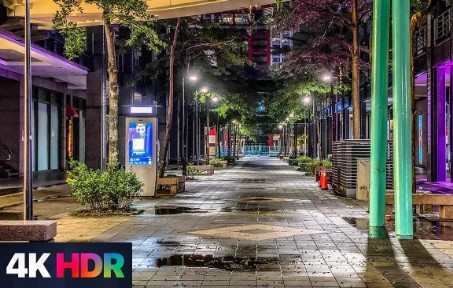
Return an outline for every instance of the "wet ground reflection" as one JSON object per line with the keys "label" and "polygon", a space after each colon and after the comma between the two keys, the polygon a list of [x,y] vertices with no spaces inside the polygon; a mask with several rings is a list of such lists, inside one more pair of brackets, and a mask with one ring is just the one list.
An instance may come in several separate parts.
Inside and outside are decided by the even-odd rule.
{"label": "wet ground reflection", "polygon": [[[437,240],[444,240],[453,241],[453,222],[447,221],[440,221],[432,219],[424,218],[415,218],[414,221],[414,239]],[[364,218],[344,217],[343,219],[356,228],[363,231],[368,230],[368,219]],[[386,222],[386,227],[388,231],[394,232],[395,227],[393,221]]]}
{"label": "wet ground reflection", "polygon": [[191,255],[177,254],[169,257],[156,259],[154,263],[154,267],[173,266],[196,267],[214,268],[229,271],[253,272],[256,271],[280,271],[279,261],[279,257],[267,258],[234,257],[234,256],[215,257],[212,255]]}
{"label": "wet ground reflection", "polygon": [[170,215],[188,213],[206,213],[209,211],[205,210],[202,210],[198,208],[185,207],[181,206],[176,206],[166,205],[164,206],[158,206],[154,207],[155,216],[156,215]]}

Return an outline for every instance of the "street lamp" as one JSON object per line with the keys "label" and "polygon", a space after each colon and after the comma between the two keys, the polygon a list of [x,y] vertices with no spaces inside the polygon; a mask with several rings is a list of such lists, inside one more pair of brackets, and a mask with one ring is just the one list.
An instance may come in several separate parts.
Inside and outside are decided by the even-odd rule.
{"label": "street lamp", "polygon": [[333,76],[329,73],[327,73],[322,76],[322,80],[327,83],[331,83],[333,79]]}
{"label": "street lamp", "polygon": [[32,169],[33,149],[33,126],[32,109],[33,105],[32,92],[32,81],[31,58],[31,35],[30,12],[31,5],[30,0],[25,0],[25,34],[24,40],[25,44],[24,75],[24,107],[23,120],[24,124],[23,157],[23,176],[24,220],[33,220],[33,173]]}
{"label": "street lamp", "polygon": [[331,101],[332,127],[332,140],[335,141],[339,140],[337,130],[338,130],[337,115],[337,107],[336,109],[338,102],[338,95],[334,93],[334,86],[335,78],[331,73],[327,73],[323,75],[323,81],[330,84],[330,95]]}
{"label": "street lamp", "polygon": [[[209,145],[210,125],[210,121],[209,114],[210,109],[209,104],[210,100],[208,97],[207,97],[205,101],[206,107],[206,127],[205,146],[206,160],[206,164],[209,164],[210,159],[208,158],[210,157],[209,152]],[[210,90],[206,87],[201,88],[201,92],[206,93]],[[211,99],[213,102],[217,102],[218,100],[218,98],[217,97],[213,97],[217,99],[215,101],[212,99]]]}
{"label": "street lamp", "polygon": [[304,104],[307,105],[311,102],[312,102],[312,109],[313,127],[313,157],[316,158],[317,156],[317,124],[315,120],[316,111],[315,110],[315,101],[314,97],[306,96],[303,100]]}

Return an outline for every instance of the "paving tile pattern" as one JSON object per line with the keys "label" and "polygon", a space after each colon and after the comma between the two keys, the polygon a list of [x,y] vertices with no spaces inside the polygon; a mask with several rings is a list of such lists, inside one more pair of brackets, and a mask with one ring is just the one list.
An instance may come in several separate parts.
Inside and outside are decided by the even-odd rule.
{"label": "paving tile pattern", "polygon": [[[378,240],[368,239],[366,229],[367,209],[366,204],[334,195],[331,191],[320,191],[312,177],[305,177],[277,159],[262,157],[244,158],[237,166],[188,183],[186,192],[162,201],[146,200],[138,204],[147,211],[141,215],[131,217],[90,240],[95,241],[129,241],[133,243],[133,287],[380,287],[453,287],[453,245],[446,241],[422,240],[399,240],[394,237]],[[163,205],[192,208],[181,214],[156,215],[155,208]],[[250,236],[242,237],[229,232],[239,230]],[[348,220],[352,216],[355,220],[354,225]],[[294,233],[283,233],[290,230]]]}

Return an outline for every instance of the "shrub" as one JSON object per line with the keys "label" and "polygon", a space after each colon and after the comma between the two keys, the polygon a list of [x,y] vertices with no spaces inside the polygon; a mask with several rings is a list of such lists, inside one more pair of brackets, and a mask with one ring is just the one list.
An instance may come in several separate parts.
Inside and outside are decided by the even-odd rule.
{"label": "shrub", "polygon": [[210,160],[210,164],[217,168],[219,168],[223,167],[223,164],[220,162],[225,161],[220,158],[214,158]]}
{"label": "shrub", "polygon": [[127,171],[123,168],[116,165],[111,165],[105,173],[98,170],[89,169],[86,164],[71,160],[70,164],[72,168],[68,173],[67,178],[67,184],[71,187],[74,196],[80,204],[88,206],[91,211],[96,212],[103,212],[111,210],[129,210],[134,196],[138,196],[143,186],[143,184],[132,171]]}
{"label": "shrub", "polygon": [[331,161],[327,160],[322,160],[321,162],[321,166],[327,169],[329,169],[333,166],[332,165]]}
{"label": "shrub", "polygon": [[234,156],[225,156],[221,159],[228,161],[228,164],[234,164],[236,160]]}
{"label": "shrub", "polygon": [[309,157],[305,156],[301,156],[297,158],[297,160],[299,165],[302,164],[309,163],[313,161],[313,159]]}

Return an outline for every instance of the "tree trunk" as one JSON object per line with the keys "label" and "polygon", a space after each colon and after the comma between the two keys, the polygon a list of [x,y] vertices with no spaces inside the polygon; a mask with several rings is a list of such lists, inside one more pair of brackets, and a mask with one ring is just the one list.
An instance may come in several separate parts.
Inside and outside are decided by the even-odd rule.
{"label": "tree trunk", "polygon": [[352,32],[353,36],[352,59],[352,95],[353,117],[353,139],[361,139],[360,126],[360,82],[359,80],[360,72],[359,68],[360,64],[360,54],[358,29],[357,6],[357,0],[352,0]]}
{"label": "tree trunk", "polygon": [[414,59],[414,35],[416,26],[422,15],[421,12],[417,12],[411,17],[410,34],[410,55],[411,77],[411,110],[412,136],[412,191],[415,195],[416,191],[416,178],[415,171],[416,159],[417,139],[417,134],[416,115],[417,113],[415,105],[415,82]]}
{"label": "tree trunk", "polygon": [[108,157],[109,165],[117,165],[119,162],[119,155],[118,148],[119,150],[118,131],[118,98],[119,94],[118,85],[118,76],[115,45],[115,32],[113,29],[109,19],[104,18],[104,25],[108,57],[108,67],[107,67],[109,86],[109,108],[108,131]]}
{"label": "tree trunk", "polygon": [[169,89],[167,113],[167,117],[166,130],[164,142],[164,149],[160,160],[159,177],[163,179],[166,166],[167,155],[169,149],[171,128],[172,122],[173,113],[174,85],[174,71],[175,53],[180,27],[181,18],[178,17],[176,27],[174,32],[173,41],[170,50],[170,55],[169,59],[170,61],[169,70],[170,68],[169,75]]}

